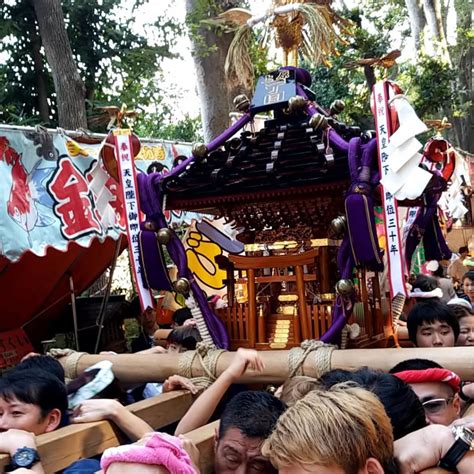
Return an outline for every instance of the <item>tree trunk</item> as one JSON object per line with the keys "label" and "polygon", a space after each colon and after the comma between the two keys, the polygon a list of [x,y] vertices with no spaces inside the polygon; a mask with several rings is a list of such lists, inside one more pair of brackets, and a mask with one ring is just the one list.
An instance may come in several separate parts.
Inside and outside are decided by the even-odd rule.
{"label": "tree trunk", "polygon": [[374,86],[376,82],[376,79],[374,69],[372,66],[365,65],[364,68],[364,73],[366,80],[367,85],[369,90],[369,94],[371,94]]}
{"label": "tree trunk", "polygon": [[47,84],[47,77],[44,70],[43,58],[41,52],[41,39],[37,31],[35,22],[28,25],[29,29],[29,33],[31,44],[31,52],[33,60],[33,64],[36,81],[36,88],[38,96],[38,109],[42,122],[46,125],[50,123]]}
{"label": "tree trunk", "polygon": [[77,68],[67,34],[60,0],[33,0],[34,7],[47,60],[51,69],[55,88],[58,113],[58,123],[60,127],[74,130],[80,128],[87,128],[85,101],[85,88]]}
{"label": "tree trunk", "polygon": [[[212,28],[199,26],[190,36],[193,50],[192,52],[197,76],[197,86],[201,104],[201,114],[204,132],[204,138],[207,143],[224,131],[230,124],[229,113],[232,109],[232,103],[234,91],[230,90],[225,77],[224,66],[228,50],[234,34],[225,34]],[[208,18],[203,13],[201,17],[200,12],[203,8],[203,0],[186,0],[186,8],[188,17],[195,23],[201,19]],[[207,12],[213,11],[213,16],[229,8],[239,6],[240,2],[236,0],[219,1],[212,4],[220,4],[218,9],[209,5]]]}
{"label": "tree trunk", "polygon": [[411,28],[411,32],[413,37],[415,49],[417,53],[421,50],[422,46],[422,33],[426,23],[425,17],[422,9],[421,0],[404,0],[407,7],[410,23]]}
{"label": "tree trunk", "polygon": [[423,5],[426,19],[430,29],[433,41],[434,41],[438,44],[436,49],[449,64],[451,64],[450,56],[449,54],[446,36],[444,29],[442,17],[440,0],[424,0]]}
{"label": "tree trunk", "polygon": [[461,102],[461,108],[465,108],[463,116],[454,119],[454,125],[459,145],[464,150],[474,154],[474,99],[473,78],[474,56],[474,48],[465,37],[466,32],[470,31],[472,27],[472,13],[469,0],[457,0],[455,3],[457,22],[459,58],[457,58],[458,68],[457,86]]}

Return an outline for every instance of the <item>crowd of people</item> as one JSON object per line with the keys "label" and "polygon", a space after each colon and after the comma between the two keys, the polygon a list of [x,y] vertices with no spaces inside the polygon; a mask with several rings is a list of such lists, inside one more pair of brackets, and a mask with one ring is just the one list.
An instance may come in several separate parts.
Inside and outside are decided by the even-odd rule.
{"label": "crowd of people", "polygon": [[[216,474],[267,474],[279,472],[283,474],[412,474],[435,465],[463,474],[474,474],[474,418],[463,415],[474,399],[474,384],[463,382],[457,374],[429,359],[407,359],[385,372],[364,367],[354,371],[336,369],[325,373],[318,379],[305,376],[292,376],[274,392],[246,389],[237,382],[248,369],[256,373],[266,369],[258,352],[248,349],[239,349],[228,366],[214,382],[202,393],[192,381],[176,374],[165,381],[136,386],[125,386],[116,379],[111,361],[103,361],[90,367],[77,379],[66,381],[63,366],[52,356],[33,354],[0,378],[0,452],[10,454],[11,464],[6,471],[20,474],[45,472],[37,448],[37,436],[54,431],[70,424],[107,420],[113,422],[129,440],[128,444],[109,449],[95,458],[79,460],[63,470],[63,474],[114,473],[199,473],[199,452],[185,434],[219,418],[219,427],[215,435],[214,470]],[[417,347],[446,347],[474,345],[474,271],[465,272],[457,281],[457,295],[452,280],[445,278],[435,264],[426,266],[431,275],[421,275],[414,280],[403,317],[410,341]],[[142,331],[132,345],[134,353],[149,354],[195,350],[201,339],[190,311],[185,308],[176,312],[164,347],[156,345],[156,321],[151,311],[143,312],[132,303]],[[185,389],[198,396],[173,431],[156,432],[147,423],[127,409],[127,404],[177,389]]]}

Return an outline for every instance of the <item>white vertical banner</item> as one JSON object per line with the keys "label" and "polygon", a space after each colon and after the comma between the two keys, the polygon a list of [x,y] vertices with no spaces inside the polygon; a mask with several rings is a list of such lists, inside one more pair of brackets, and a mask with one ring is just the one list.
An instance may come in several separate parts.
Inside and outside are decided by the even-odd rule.
{"label": "white vertical banner", "polygon": [[137,190],[137,184],[134,163],[133,148],[131,140],[131,131],[128,129],[118,129],[113,131],[115,148],[115,153],[117,161],[123,199],[127,233],[129,246],[129,254],[135,281],[141,305],[142,310],[146,310],[149,307],[154,308],[153,298],[151,292],[143,286],[143,281],[141,276],[139,244],[140,220],[140,208]]}
{"label": "white vertical banner", "polygon": [[[398,220],[398,207],[396,198],[380,184],[384,211],[384,221],[386,236],[386,250],[389,274],[390,292],[392,300],[398,293],[406,296],[405,277],[405,267],[403,251]],[[376,124],[378,151],[379,167],[382,179],[389,173],[388,154],[388,146],[391,133],[390,112],[388,104],[388,91],[389,85],[387,81],[378,81],[373,88],[373,111]]]}

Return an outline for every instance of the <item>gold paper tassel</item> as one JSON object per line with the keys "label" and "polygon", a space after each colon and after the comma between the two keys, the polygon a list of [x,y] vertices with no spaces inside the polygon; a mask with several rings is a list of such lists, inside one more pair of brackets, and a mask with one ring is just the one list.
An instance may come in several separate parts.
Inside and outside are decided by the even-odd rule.
{"label": "gold paper tassel", "polygon": [[250,89],[253,85],[254,77],[253,67],[249,53],[252,39],[252,29],[246,23],[237,30],[229,48],[225,64],[225,74],[232,86],[242,85]]}
{"label": "gold paper tassel", "polygon": [[[341,23],[342,19],[331,10],[329,6],[311,3],[307,4],[301,4],[298,9],[305,21],[305,32],[303,44],[301,45],[303,54],[309,60],[317,64],[322,63],[329,66],[327,56],[333,54],[337,54],[336,43],[347,43],[338,34],[335,30],[334,23]],[[348,29],[344,27],[343,32],[348,33]]]}

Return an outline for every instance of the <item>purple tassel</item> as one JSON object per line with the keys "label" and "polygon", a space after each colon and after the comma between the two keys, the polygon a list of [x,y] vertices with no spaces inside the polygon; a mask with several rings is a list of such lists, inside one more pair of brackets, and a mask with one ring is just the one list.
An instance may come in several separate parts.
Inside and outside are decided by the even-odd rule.
{"label": "purple tassel", "polygon": [[[230,345],[229,338],[224,323],[213,313],[208,304],[205,294],[195,281],[188,267],[186,255],[184,247],[179,238],[173,233],[169,243],[167,245],[168,252],[178,269],[178,273],[179,277],[186,278],[190,281],[192,292],[197,304],[199,305],[208,329],[215,345],[219,348],[228,349]],[[152,223],[156,229],[164,228],[168,227],[166,220],[162,211],[162,193],[160,181],[160,176],[156,174],[148,175],[141,173],[137,177],[141,207],[147,216],[147,221]]]}

